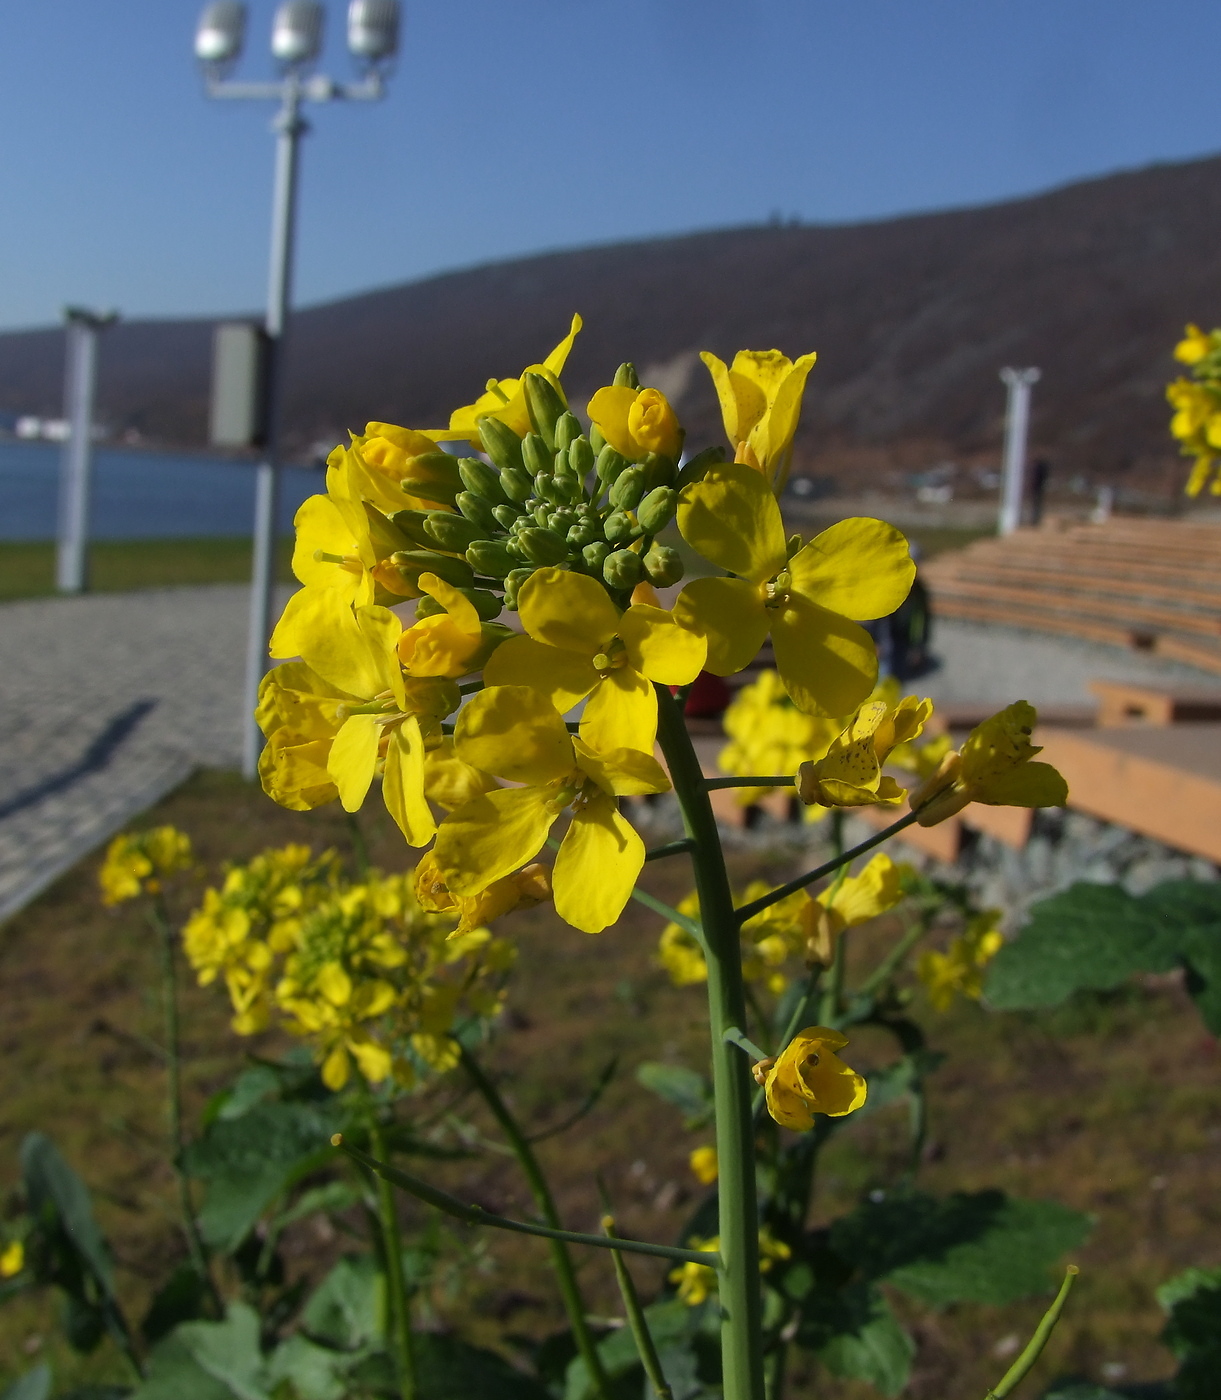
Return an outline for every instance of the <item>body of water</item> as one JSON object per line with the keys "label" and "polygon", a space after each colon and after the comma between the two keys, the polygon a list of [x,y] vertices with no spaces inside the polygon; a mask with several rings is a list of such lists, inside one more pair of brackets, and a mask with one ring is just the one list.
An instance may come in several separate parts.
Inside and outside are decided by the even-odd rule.
{"label": "body of water", "polygon": [[[102,540],[128,540],[175,537],[237,537],[252,532],[255,468],[247,463],[203,457],[98,448],[93,455],[91,538]],[[57,444],[0,442],[0,541],[54,540],[56,534],[61,448]],[[282,473],[281,528],[288,533],[296,509],[306,497],[324,490],[323,469],[287,468]]]}

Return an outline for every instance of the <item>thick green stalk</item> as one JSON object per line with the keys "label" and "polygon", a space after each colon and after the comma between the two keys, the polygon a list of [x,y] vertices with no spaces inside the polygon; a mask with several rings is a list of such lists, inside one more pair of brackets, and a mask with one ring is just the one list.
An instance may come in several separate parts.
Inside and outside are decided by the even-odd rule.
{"label": "thick green stalk", "polygon": [[[528,1140],[501,1096],[476,1059],[466,1048],[461,1047],[463,1067],[476,1089],[484,1099],[509,1143],[526,1178],[537,1207],[549,1227],[557,1231],[561,1224],[546,1178]],[[564,1305],[578,1350],[597,1393],[605,1400],[610,1400],[610,1384],[586,1319],[585,1308],[570,1256],[564,1242],[552,1238],[549,1245]]]}
{"label": "thick green stalk", "polygon": [[724,1400],[765,1400],[754,1133],[749,1059],[724,1039],[726,1031],[746,1025],[738,923],[716,824],[701,769],[677,703],[665,687],[657,686],[660,743],[683,814],[687,836],[695,842],[692,857],[707,952],[709,1011],[719,1177],[720,1290]]}
{"label": "thick green stalk", "polygon": [[[403,1266],[401,1238],[393,1191],[389,1182],[379,1174],[375,1174],[375,1186],[377,1194],[377,1217],[381,1235],[382,1252],[386,1275],[388,1308],[392,1350],[395,1359],[401,1400],[414,1400],[416,1392],[414,1354],[408,1298]],[[370,1125],[370,1141],[375,1154],[382,1160],[386,1159],[385,1141],[381,1126],[373,1108]]]}

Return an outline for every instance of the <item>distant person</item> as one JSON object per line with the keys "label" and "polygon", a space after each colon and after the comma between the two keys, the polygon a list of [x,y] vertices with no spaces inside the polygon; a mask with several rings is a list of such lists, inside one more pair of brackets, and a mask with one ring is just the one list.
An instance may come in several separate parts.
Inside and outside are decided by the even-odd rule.
{"label": "distant person", "polygon": [[[894,613],[879,623],[872,624],[870,630],[881,627],[885,629],[885,651],[877,631],[872,632],[879,643],[879,673],[893,675],[901,684],[932,669],[930,649],[932,629],[931,598],[918,570],[907,597]],[[910,548],[913,561],[920,564],[920,548],[912,541]]]}
{"label": "distant person", "polygon": [[1044,459],[1037,459],[1033,465],[1030,492],[1030,514],[1032,527],[1040,525],[1043,517],[1046,490],[1051,471],[1050,463]]}

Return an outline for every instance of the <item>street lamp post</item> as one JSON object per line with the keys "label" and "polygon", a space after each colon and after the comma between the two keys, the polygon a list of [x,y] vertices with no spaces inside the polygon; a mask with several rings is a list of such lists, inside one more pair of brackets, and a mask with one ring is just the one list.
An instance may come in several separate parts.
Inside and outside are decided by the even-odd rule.
{"label": "street lamp post", "polygon": [[77,306],[65,308],[66,337],[65,390],[64,414],[68,428],[61,463],[56,562],[56,585],[59,592],[73,594],[83,592],[88,584],[88,553],[94,396],[95,392],[98,334],[117,320],[116,313],[97,313]]}
{"label": "street lamp post", "polygon": [[1034,367],[1019,369],[1006,367],[999,373],[1008,390],[1005,440],[998,533],[1003,536],[1014,532],[1021,525],[1030,406],[1031,388],[1041,378],[1041,371]]}
{"label": "street lamp post", "polygon": [[208,95],[218,99],[277,100],[281,106],[272,126],[277,138],[266,324],[267,350],[261,378],[263,451],[256,478],[251,599],[243,706],[243,774],[253,779],[264,740],[253,718],[260,684],[268,668],[268,644],[273,624],[275,556],[280,478],[280,399],[283,339],[290,307],[300,138],[310,129],[301,112],[304,104],[338,100],[373,101],[383,97],[386,68],[397,52],[399,25],[398,0],[350,0],[347,17],[347,40],[350,53],[365,70],[362,80],[346,84],[310,71],[322,50],[324,6],[316,0],[285,0],[274,13],[270,50],[283,71],[278,82],[237,82],[227,77],[245,45],[246,6],[233,0],[220,0],[205,7],[196,30],[195,53],[205,72]]}

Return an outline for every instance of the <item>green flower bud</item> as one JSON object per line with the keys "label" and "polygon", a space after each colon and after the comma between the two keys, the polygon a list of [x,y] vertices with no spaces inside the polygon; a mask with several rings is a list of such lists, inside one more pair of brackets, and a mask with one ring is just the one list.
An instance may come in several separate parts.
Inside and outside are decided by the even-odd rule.
{"label": "green flower bud", "polygon": [[536,477],[541,473],[551,474],[554,466],[554,452],[537,433],[529,433],[522,441],[522,453],[524,468],[532,477]]}
{"label": "green flower bud", "polygon": [[505,529],[509,529],[520,518],[521,512],[519,507],[507,504],[494,507],[492,513],[497,522]]}
{"label": "green flower bud", "polygon": [[455,500],[458,509],[467,520],[481,527],[485,533],[496,532],[499,523],[493,513],[493,508],[486,499],[470,491],[459,492]]}
{"label": "green flower bud", "polygon": [[575,523],[577,518],[576,513],[570,506],[561,506],[549,513],[547,526],[560,532],[565,531]]}
{"label": "green flower bud", "polygon": [[611,546],[603,541],[596,541],[582,548],[582,557],[585,567],[596,576],[601,577],[603,565],[612,551]]}
{"label": "green flower bud", "polygon": [[513,429],[500,420],[493,417],[483,417],[478,422],[483,449],[501,472],[508,470],[522,470],[521,441]]}
{"label": "green flower bud", "polygon": [[414,614],[417,621],[431,616],[439,615],[447,611],[444,605],[429,595],[425,594],[417,600]]}
{"label": "green flower bud", "polygon": [[458,459],[443,452],[428,452],[407,460],[407,468],[410,474],[402,479],[402,490],[417,498],[452,506],[455,497],[464,487],[458,465]]}
{"label": "green flower bud", "polygon": [[621,511],[616,511],[607,517],[602,528],[606,538],[611,544],[621,544],[629,542],[633,537],[634,523],[626,513]]}
{"label": "green flower bud", "polygon": [[543,566],[559,564],[568,557],[568,548],[566,540],[560,535],[546,528],[533,527],[521,530],[519,541],[527,556],[532,562]]}
{"label": "green flower bud", "polygon": [[424,526],[429,512],[421,510],[403,510],[396,512],[389,517],[392,522],[411,543],[423,548],[433,549],[433,543],[430,537],[424,533]]}
{"label": "green flower bud", "polygon": [[571,411],[565,411],[556,422],[554,434],[554,444],[557,452],[566,452],[572,442],[581,435],[582,429],[579,421]]}
{"label": "green flower bud", "polygon": [[606,445],[606,440],[601,431],[596,425],[592,425],[589,433],[589,437],[591,448],[596,458]]}
{"label": "green flower bud", "polygon": [[617,387],[628,387],[638,391],[641,386],[634,364],[630,362],[625,362],[619,366],[614,377],[613,384]]}
{"label": "green flower bud", "polygon": [[640,502],[636,509],[637,519],[644,533],[654,534],[661,530],[673,517],[677,505],[678,493],[673,488],[666,486],[659,486],[650,491]]}
{"label": "green flower bud", "polygon": [[595,465],[595,454],[588,438],[579,435],[570,445],[568,452],[569,467],[574,474],[583,481]]}
{"label": "green flower bud", "polygon": [[555,387],[543,376],[528,372],[524,376],[524,387],[527,408],[533,428],[546,444],[549,450],[554,451],[556,446],[555,433],[559,419],[566,413],[566,405]]}
{"label": "green flower bud", "polygon": [[531,513],[536,524],[545,528],[552,508],[550,503],[545,500],[539,500],[532,510]]}
{"label": "green flower bud", "polygon": [[508,543],[504,541],[483,539],[473,541],[468,547],[465,554],[466,560],[478,574],[486,577],[503,578],[520,565],[520,558],[513,553]]}
{"label": "green flower bud", "polygon": [[649,452],[641,464],[645,472],[646,488],[650,490],[674,485],[677,475],[677,465],[671,457]]}
{"label": "green flower bud", "polygon": [[517,600],[520,587],[534,572],[534,568],[516,568],[505,578],[505,604],[511,611],[516,611],[518,605]]}
{"label": "green flower bud", "polygon": [[[481,621],[493,621],[500,613],[502,609],[501,599],[490,591],[470,588],[458,589],[475,607]],[[415,615],[416,620],[445,613],[447,610],[444,605],[426,593],[416,602]]]}
{"label": "green flower bud", "polygon": [[595,541],[600,533],[597,526],[593,522],[583,521],[578,521],[568,529],[566,537],[569,544],[581,548]]}
{"label": "green flower bud", "polygon": [[533,494],[533,478],[522,469],[509,468],[501,471],[501,486],[511,502],[523,503]]}
{"label": "green flower bud", "polygon": [[629,465],[628,461],[607,443],[602,448],[598,454],[596,461],[597,476],[604,487],[614,484],[618,477]]}
{"label": "green flower bud", "polygon": [[644,494],[645,488],[645,472],[643,466],[635,465],[620,473],[611,488],[609,495],[610,504],[617,510],[623,511],[635,509]]}
{"label": "green flower bud", "polygon": [[463,516],[439,512],[429,512],[423,531],[432,541],[435,548],[454,554],[463,554],[474,540],[488,537],[487,531],[481,526]]}
{"label": "green flower bud", "polygon": [[685,572],[682,557],[676,549],[655,543],[643,557],[643,566],[648,579],[655,587],[663,588],[678,582]]}
{"label": "green flower bud", "polygon": [[535,493],[553,506],[567,503],[567,494],[563,485],[549,472],[541,472],[534,479]]}
{"label": "green flower bud", "polygon": [[603,579],[609,587],[618,590],[627,590],[635,587],[643,575],[643,566],[640,556],[632,550],[621,549],[613,552],[606,559],[603,565]]}
{"label": "green flower bud", "polygon": [[473,587],[474,575],[465,560],[427,550],[399,551],[391,556],[391,561],[414,586],[421,573],[432,572],[454,587]]}
{"label": "green flower bud", "polygon": [[459,459],[459,473],[467,490],[493,506],[504,503],[507,498],[501,485],[500,474],[496,468],[476,458]]}
{"label": "green flower bud", "polygon": [[716,446],[705,449],[688,461],[678,473],[674,485],[680,490],[687,485],[702,479],[710,467],[726,460],[726,454],[723,448]]}

